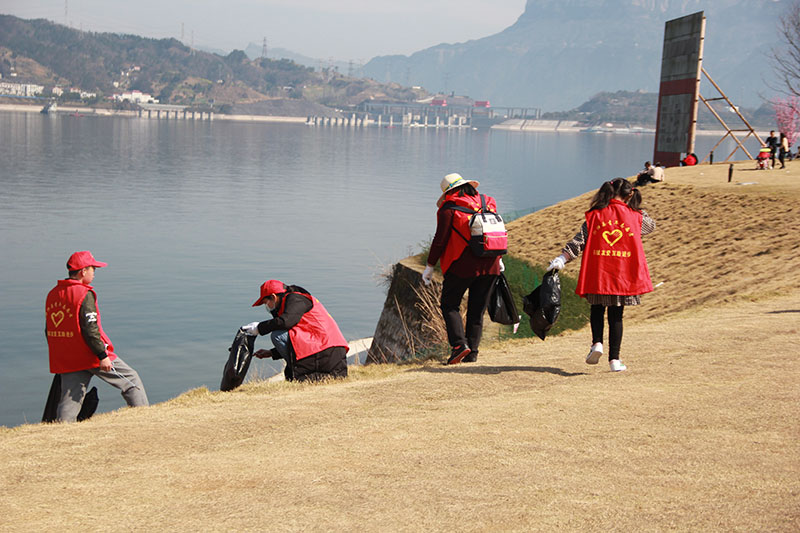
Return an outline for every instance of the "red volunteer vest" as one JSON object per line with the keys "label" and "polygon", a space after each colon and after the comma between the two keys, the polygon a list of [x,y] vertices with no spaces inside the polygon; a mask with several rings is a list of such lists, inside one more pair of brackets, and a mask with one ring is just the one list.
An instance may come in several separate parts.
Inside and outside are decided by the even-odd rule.
{"label": "red volunteer vest", "polygon": [[[457,260],[461,256],[468,244],[471,234],[469,222],[472,215],[462,212],[453,210],[453,222],[452,231],[440,260],[442,272],[446,273],[452,263]],[[445,204],[450,203],[467,208],[479,212],[481,209],[481,201],[479,196],[460,196],[457,191],[445,196],[442,208],[446,209]],[[492,212],[497,212],[496,200],[492,196],[484,195],[486,199],[486,205],[488,210]],[[458,235],[454,234],[458,231]]]}
{"label": "red volunteer vest", "polygon": [[[89,290],[97,297],[92,287],[76,280],[61,280],[48,294],[46,301],[46,331],[49,353],[50,372],[59,374],[99,367],[100,363],[98,358],[85,342],[81,333],[79,318],[81,304]],[[111,342],[102,329],[100,314],[98,306],[97,323],[102,340],[107,346],[107,354],[112,361],[116,359]]]}
{"label": "red volunteer vest", "polygon": [[[289,329],[289,335],[297,360],[316,354],[328,348],[339,346],[349,349],[348,345],[334,320],[319,300],[310,295],[298,292],[286,294],[297,294],[307,298],[312,301],[312,308],[302,316],[298,324]],[[278,311],[279,316],[283,314],[286,302],[285,295]]]}
{"label": "red volunteer vest", "polygon": [[614,198],[605,209],[587,211],[585,215],[588,231],[576,292],[580,296],[591,294],[616,295],[640,295],[653,290],[641,239],[642,214]]}

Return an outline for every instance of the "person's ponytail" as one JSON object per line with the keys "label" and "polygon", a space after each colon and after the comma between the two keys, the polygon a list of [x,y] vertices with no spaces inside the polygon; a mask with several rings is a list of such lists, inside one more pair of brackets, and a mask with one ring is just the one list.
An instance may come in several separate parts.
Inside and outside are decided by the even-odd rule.
{"label": "person's ponytail", "polygon": [[601,186],[592,199],[589,210],[603,209],[608,206],[610,202],[616,195],[615,187],[612,181],[606,181]]}
{"label": "person's ponytail", "polygon": [[630,197],[627,202],[627,205],[631,208],[637,211],[641,211],[642,197],[640,190],[637,188],[633,188]]}

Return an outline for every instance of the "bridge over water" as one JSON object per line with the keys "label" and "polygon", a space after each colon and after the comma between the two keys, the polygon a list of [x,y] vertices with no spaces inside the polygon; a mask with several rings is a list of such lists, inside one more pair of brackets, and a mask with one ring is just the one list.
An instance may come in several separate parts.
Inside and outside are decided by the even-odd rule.
{"label": "bridge over water", "polygon": [[138,104],[138,116],[141,117],[163,119],[169,119],[171,114],[175,119],[192,120],[213,120],[213,112],[209,111],[197,111],[188,109],[187,106],[165,104],[143,103]]}

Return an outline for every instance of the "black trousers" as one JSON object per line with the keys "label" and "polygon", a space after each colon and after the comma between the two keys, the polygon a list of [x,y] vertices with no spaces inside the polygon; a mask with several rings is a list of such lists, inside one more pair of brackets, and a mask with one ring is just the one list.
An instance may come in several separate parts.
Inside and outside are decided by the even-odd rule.
{"label": "black trousers", "polygon": [[[623,335],[623,316],[624,306],[608,306],[608,313],[609,337],[609,361],[619,358],[622,337]],[[591,305],[590,320],[593,343],[603,342],[604,326],[604,318],[606,307],[602,305]]]}
{"label": "black trousers", "polygon": [[[448,336],[448,341],[451,346],[467,345],[473,352],[477,352],[481,340],[483,323],[483,316],[487,308],[491,289],[496,277],[495,275],[484,275],[468,278],[461,278],[451,274],[445,274],[444,279],[440,304]],[[467,309],[466,324],[462,323],[460,308],[462,298],[469,289]]]}
{"label": "black trousers", "polygon": [[287,381],[318,381],[329,378],[334,378],[347,377],[348,373],[346,357],[347,349],[343,347],[332,347],[315,354],[297,360],[293,350],[291,354],[291,361],[287,361],[287,365],[284,371],[284,376]]}
{"label": "black trousers", "polygon": [[659,183],[658,180],[652,178],[649,174],[645,173],[638,174],[638,176],[634,186],[644,186],[650,183]]}

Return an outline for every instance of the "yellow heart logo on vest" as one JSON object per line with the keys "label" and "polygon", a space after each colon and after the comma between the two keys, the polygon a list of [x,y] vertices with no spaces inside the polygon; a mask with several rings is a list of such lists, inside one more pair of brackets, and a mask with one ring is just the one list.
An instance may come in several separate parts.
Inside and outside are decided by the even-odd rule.
{"label": "yellow heart logo on vest", "polygon": [[50,318],[56,328],[60,325],[64,318],[64,313],[63,311],[59,311],[57,312],[51,313]]}
{"label": "yellow heart logo on vest", "polygon": [[616,242],[620,240],[623,236],[623,232],[619,229],[615,229],[612,231],[603,231],[602,235],[604,239],[609,245],[609,246],[613,247]]}

